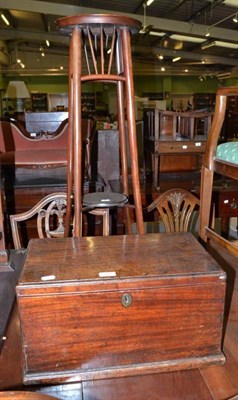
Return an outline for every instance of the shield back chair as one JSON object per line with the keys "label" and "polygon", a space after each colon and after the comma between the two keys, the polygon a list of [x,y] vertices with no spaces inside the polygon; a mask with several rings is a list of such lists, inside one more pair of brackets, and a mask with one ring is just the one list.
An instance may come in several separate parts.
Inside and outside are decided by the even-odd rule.
{"label": "shield back chair", "polygon": [[[134,89],[132,69],[131,46],[130,38],[132,34],[138,33],[142,23],[129,17],[103,14],[78,15],[60,18],[56,22],[62,34],[70,35],[69,76],[69,130],[70,134],[69,141],[67,191],[67,210],[65,236],[68,234],[72,217],[72,201],[74,205],[74,215],[75,221],[74,236],[78,237],[82,235],[81,229],[82,211],[83,204],[82,199],[82,138],[81,125],[82,113],[81,100],[82,84],[86,82],[102,82],[115,84],[117,89],[118,120],[119,130],[123,194],[128,197],[129,193],[128,176],[128,168],[125,129],[125,114],[127,115],[129,151],[131,162],[132,188],[134,198],[136,219],[139,233],[144,233],[144,229],[139,178],[138,153],[137,147],[134,102]],[[126,219],[127,233],[131,233],[130,216],[128,207],[126,207]]]}
{"label": "shield back chair", "polygon": [[200,202],[198,198],[190,192],[181,188],[174,188],[176,189],[171,189],[159,195],[145,210],[147,213],[152,211],[157,210],[163,222],[165,228],[165,232],[185,232],[191,229],[192,216],[194,211],[199,208]]}
{"label": "shield back chair", "polygon": [[206,147],[204,159],[202,168],[201,181],[200,210],[200,225],[199,234],[202,240],[206,243],[211,240],[215,241],[235,255],[238,255],[238,241],[230,241],[224,238],[213,230],[211,226],[211,202],[213,187],[214,173],[236,180],[238,179],[238,141],[218,144],[219,138],[225,117],[227,106],[227,101],[230,96],[238,96],[238,86],[236,87],[229,87],[219,89],[216,96],[215,112]]}
{"label": "shield back chair", "polygon": [[23,238],[21,232],[21,223],[26,223],[26,221],[36,218],[37,232],[39,238],[58,238],[64,236],[64,221],[66,210],[66,193],[54,193],[46,196],[42,199],[31,209],[25,212],[13,215],[10,215],[10,220],[12,235],[13,243],[15,249],[20,249],[27,246],[25,241],[23,244]]}
{"label": "shield back chair", "polygon": [[[26,212],[10,215],[10,221],[13,243],[15,249],[20,249],[26,247],[28,242],[28,234],[27,221],[36,220],[36,236],[40,238],[59,238],[64,237],[67,200],[67,194],[62,192],[49,194],[39,201],[36,205]],[[84,208],[82,208],[82,212],[91,214],[102,217],[102,232],[103,236],[108,236],[110,232],[110,227],[109,212],[110,208],[116,205],[119,206],[119,202],[116,198],[116,204],[113,200],[116,194],[111,193],[114,197],[110,198],[110,204],[108,204],[104,201],[99,204],[99,200],[97,200],[97,206],[95,209],[95,202],[90,204],[90,195],[97,196],[101,200],[106,197],[104,193],[90,193],[85,196]],[[5,252],[3,247],[3,253],[0,252],[0,256],[4,257],[4,261],[7,261]],[[126,202],[127,198],[124,196],[121,201]],[[71,227],[72,233],[74,229],[74,222]],[[3,235],[0,244],[3,246]],[[0,225],[2,221],[0,217]],[[120,195],[121,200],[122,195]]]}

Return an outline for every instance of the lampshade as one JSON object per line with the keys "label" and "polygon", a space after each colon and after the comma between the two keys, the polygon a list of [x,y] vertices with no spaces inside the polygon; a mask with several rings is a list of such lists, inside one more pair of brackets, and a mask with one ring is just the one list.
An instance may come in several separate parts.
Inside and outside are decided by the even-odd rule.
{"label": "lampshade", "polygon": [[22,81],[10,81],[8,84],[8,86],[4,97],[10,99],[21,99],[30,98],[30,95],[28,90],[24,82]]}

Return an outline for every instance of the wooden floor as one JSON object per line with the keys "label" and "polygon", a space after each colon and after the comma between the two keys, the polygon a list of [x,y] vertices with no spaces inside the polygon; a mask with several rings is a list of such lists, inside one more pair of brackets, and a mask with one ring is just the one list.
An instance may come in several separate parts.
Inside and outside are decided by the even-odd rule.
{"label": "wooden floor", "polygon": [[[225,364],[221,366],[212,366],[195,370],[130,377],[86,382],[82,383],[42,387],[26,387],[25,390],[38,391],[53,395],[61,400],[129,400],[199,400],[226,400],[238,394],[238,279],[237,275],[238,269],[238,263],[237,259],[221,250],[213,247],[209,250],[221,264],[228,274],[228,286],[226,304],[226,313],[224,337],[224,352],[227,359]],[[10,320],[5,342],[0,355],[0,390],[22,390],[22,359],[19,321],[16,307],[14,307]]]}

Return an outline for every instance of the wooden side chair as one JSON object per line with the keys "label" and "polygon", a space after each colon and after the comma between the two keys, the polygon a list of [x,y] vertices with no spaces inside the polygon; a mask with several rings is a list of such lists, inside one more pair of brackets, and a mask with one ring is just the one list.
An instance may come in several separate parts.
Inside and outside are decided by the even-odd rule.
{"label": "wooden side chair", "polygon": [[19,249],[24,247],[22,243],[20,231],[20,223],[36,217],[37,221],[37,229],[38,237],[41,238],[47,237],[48,238],[56,238],[64,236],[64,219],[66,211],[66,193],[54,193],[45,197],[38,202],[34,207],[29,210],[25,212],[13,215],[10,215],[10,221],[12,233],[12,237],[15,249]]}
{"label": "wooden side chair", "polygon": [[167,191],[158,196],[145,210],[146,212],[150,212],[157,209],[161,217],[165,227],[165,232],[184,232],[190,230],[193,212],[196,208],[199,208],[200,200],[190,192],[181,188],[175,188]]}
{"label": "wooden side chair", "polygon": [[199,235],[206,243],[210,240],[214,240],[220,245],[227,249],[234,255],[238,255],[238,241],[231,241],[227,240],[213,230],[211,226],[211,201],[212,197],[214,173],[236,180],[238,179],[238,142],[231,142],[223,143],[218,145],[219,138],[225,117],[227,105],[227,100],[229,96],[238,96],[238,87],[229,87],[219,89],[216,96],[216,103],[214,116],[207,142],[203,164],[202,168],[201,183],[200,208],[200,222]]}
{"label": "wooden side chair", "polygon": [[[21,222],[25,224],[31,219],[36,219],[37,231],[37,236],[40,238],[59,238],[64,237],[65,227],[65,222],[67,202],[67,194],[62,192],[54,193],[46,196],[28,211],[10,216],[10,220],[14,249],[20,249],[26,246],[27,242],[22,240]],[[114,206],[118,206],[119,202],[117,198],[120,194],[112,194],[101,193],[90,193],[85,196],[84,206],[82,209],[83,214],[87,212],[94,215],[102,217],[102,236],[108,236],[110,231],[109,209]],[[120,195],[121,200],[119,201],[122,207],[127,201],[127,197],[123,195]],[[94,201],[90,200],[92,195],[96,196],[97,204]],[[72,233],[74,229],[74,221],[71,227]],[[107,204],[107,197],[109,197],[110,202]],[[99,199],[100,197],[101,204],[99,204]]]}

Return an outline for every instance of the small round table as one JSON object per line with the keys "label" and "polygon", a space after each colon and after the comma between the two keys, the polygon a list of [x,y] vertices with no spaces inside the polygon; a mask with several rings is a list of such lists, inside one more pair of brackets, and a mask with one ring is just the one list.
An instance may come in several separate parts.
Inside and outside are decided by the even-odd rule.
{"label": "small round table", "polygon": [[125,194],[110,192],[97,192],[91,193],[86,194],[83,198],[83,212],[87,210],[90,214],[97,215],[101,215],[103,219],[103,236],[108,236],[110,233],[110,221],[109,217],[110,209],[117,207],[122,207],[128,202],[128,198]]}

